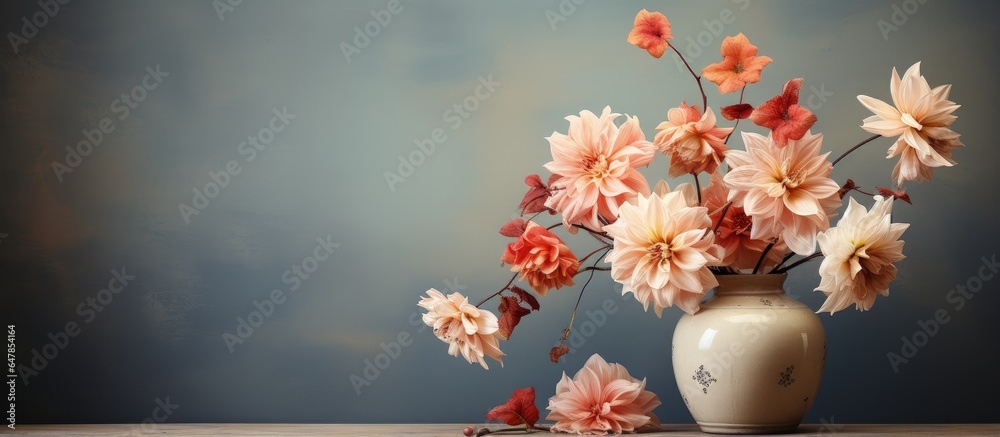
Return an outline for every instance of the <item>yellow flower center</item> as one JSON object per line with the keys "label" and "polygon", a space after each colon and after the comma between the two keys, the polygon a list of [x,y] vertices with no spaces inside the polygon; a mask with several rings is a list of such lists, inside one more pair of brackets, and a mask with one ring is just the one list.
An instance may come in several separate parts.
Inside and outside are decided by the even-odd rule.
{"label": "yellow flower center", "polygon": [[659,242],[650,246],[648,250],[650,256],[654,258],[654,261],[661,263],[668,262],[672,254],[670,249],[669,244],[663,242]]}
{"label": "yellow flower center", "polygon": [[782,163],[778,179],[783,187],[787,190],[795,189],[804,181],[805,177],[798,169],[790,170],[791,163],[789,158],[786,158]]}
{"label": "yellow flower center", "polygon": [[606,158],[602,153],[596,157],[585,158],[584,163],[584,168],[591,177],[595,179],[602,179],[608,176],[609,172],[609,166]]}

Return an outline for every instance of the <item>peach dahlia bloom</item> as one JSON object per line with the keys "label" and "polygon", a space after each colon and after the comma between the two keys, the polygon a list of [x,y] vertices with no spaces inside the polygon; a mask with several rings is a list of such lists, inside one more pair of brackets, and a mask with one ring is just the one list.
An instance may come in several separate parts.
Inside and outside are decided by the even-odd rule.
{"label": "peach dahlia bloom", "polygon": [[[708,211],[713,227],[719,225],[715,234],[715,243],[722,247],[724,251],[724,256],[721,265],[739,270],[752,270],[756,265],[770,241],[751,238],[752,230],[752,219],[745,212],[743,207],[731,205],[725,213],[725,217],[721,217],[724,207],[728,200],[730,189],[725,185],[722,174],[716,172],[711,175],[710,184],[703,191],[703,202]],[[781,260],[788,250],[785,244],[779,240],[766,256],[761,268],[773,267]]]}
{"label": "peach dahlia bloom", "polygon": [[721,128],[716,126],[716,117],[711,107],[702,115],[696,106],[690,106],[682,102],[681,106],[668,110],[668,119],[656,127],[659,131],[653,140],[656,148],[670,156],[669,177],[678,177],[686,174],[706,172],[714,173],[724,158],[728,148],[725,144],[725,139],[735,128]]}
{"label": "peach dahlia bloom", "polygon": [[611,264],[611,277],[623,285],[623,294],[631,292],[646,308],[652,303],[656,314],[662,317],[662,309],[675,305],[691,315],[698,311],[700,300],[707,290],[719,285],[707,266],[716,265],[722,258],[722,249],[713,243],[714,235],[706,231],[711,226],[706,207],[690,207],[682,191],[675,191],[662,196],[655,194],[638,197],[636,203],[622,205],[618,221],[603,228],[614,240],[613,248],[604,259]]}
{"label": "peach dahlia bloom", "polygon": [[502,261],[511,265],[511,272],[521,272],[520,279],[527,280],[530,285],[539,295],[544,296],[550,288],[558,289],[565,285],[570,286],[574,285],[573,277],[578,271],[579,263],[575,255],[559,237],[544,227],[532,222],[528,222],[525,232],[515,241],[508,245],[502,257]]}
{"label": "peach dahlia bloom", "polygon": [[805,256],[812,254],[815,248],[816,234],[829,228],[830,214],[842,203],[838,194],[840,186],[829,177],[832,171],[832,165],[827,158],[830,153],[819,155],[823,135],[806,133],[800,140],[790,140],[785,148],[778,146],[771,136],[766,137],[745,131],[742,135],[747,151],[731,150],[727,155],[727,161],[732,168],[723,179],[731,189],[728,198],[734,202],[734,206],[741,207],[752,219],[751,238],[759,240],[780,239],[795,253]]}
{"label": "peach dahlia bloom", "polygon": [[893,176],[899,186],[908,180],[931,180],[933,167],[953,166],[952,149],[964,145],[958,140],[960,135],[948,128],[957,118],[952,112],[961,106],[947,99],[952,85],[944,85],[931,89],[927,81],[920,73],[919,62],[909,68],[901,79],[894,67],[890,85],[893,106],[866,95],[859,95],[858,100],[876,115],[865,118],[862,128],[871,133],[889,137],[898,136],[896,143],[889,149],[887,159],[900,154],[900,159],[893,171]]}
{"label": "peach dahlia bloom", "polygon": [[646,381],[635,379],[620,363],[608,364],[599,354],[593,354],[582,368],[571,380],[564,372],[557,386],[555,395],[549,399],[547,420],[555,421],[551,431],[581,434],[596,434],[632,432],[643,426],[659,426],[659,420],[652,411],[661,403],[655,394],[645,389]]}
{"label": "peach dahlia bloom", "polygon": [[422,316],[424,323],[433,328],[433,332],[441,340],[449,344],[449,354],[456,357],[460,353],[470,363],[479,363],[483,368],[489,370],[483,357],[488,356],[503,364],[501,357],[506,356],[499,348],[497,333],[499,329],[498,318],[489,311],[478,308],[468,302],[468,298],[457,292],[445,296],[434,288],[427,290],[427,297],[423,297],[417,305],[429,311]]}
{"label": "peach dahlia bloom", "polygon": [[872,307],[877,295],[888,296],[889,283],[896,277],[897,268],[892,264],[905,258],[902,252],[904,241],[898,239],[910,224],[891,223],[891,210],[893,199],[875,196],[875,203],[869,212],[852,198],[843,217],[839,221],[837,226],[819,234],[817,239],[825,257],[819,269],[821,282],[816,289],[827,295],[827,299],[818,312],[828,311],[832,314],[854,304],[859,311],[867,311]]}
{"label": "peach dahlia bloom", "polygon": [[582,111],[579,116],[566,116],[570,124],[567,134],[555,132],[548,138],[553,160],[543,165],[547,170],[562,177],[550,184],[553,194],[545,205],[562,214],[563,223],[571,233],[575,233],[574,224],[580,224],[594,230],[602,228],[601,218],[609,223],[616,220],[620,206],[638,194],[649,194],[648,183],[637,168],[649,164],[655,156],[655,149],[650,141],[646,140],[636,117],[627,117],[620,128],[613,123],[621,114],[611,113],[610,107],[605,107],[600,117],[587,110]]}

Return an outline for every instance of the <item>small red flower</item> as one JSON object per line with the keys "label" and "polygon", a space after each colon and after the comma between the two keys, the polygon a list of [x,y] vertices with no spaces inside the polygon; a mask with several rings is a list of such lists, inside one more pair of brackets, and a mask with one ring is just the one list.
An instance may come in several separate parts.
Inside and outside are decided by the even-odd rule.
{"label": "small red flower", "polygon": [[767,56],[757,56],[758,48],[750,42],[744,34],[741,33],[735,36],[727,37],[723,40],[720,51],[723,57],[722,61],[705,67],[702,71],[702,75],[705,79],[718,84],[720,94],[733,92],[749,83],[759,82],[763,68],[773,60]]}
{"label": "small red flower", "polygon": [[756,124],[770,129],[776,145],[783,147],[791,140],[800,140],[818,119],[810,110],[798,105],[798,94],[803,82],[803,78],[797,78],[789,81],[784,85],[782,94],[771,99],[761,105],[752,112],[750,119]]}
{"label": "small red flower", "polygon": [[665,16],[659,12],[650,12],[643,8],[636,16],[634,22],[634,27],[628,36],[628,42],[640,48],[647,50],[649,54],[656,58],[660,58],[663,54],[669,45],[668,40],[672,38],[671,27],[669,22]]}

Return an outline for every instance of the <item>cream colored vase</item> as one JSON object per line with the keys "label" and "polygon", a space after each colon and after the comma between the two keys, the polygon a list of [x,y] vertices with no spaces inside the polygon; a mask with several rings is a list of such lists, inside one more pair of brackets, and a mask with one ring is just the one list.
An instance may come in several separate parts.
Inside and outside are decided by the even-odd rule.
{"label": "cream colored vase", "polygon": [[689,411],[704,432],[726,434],[752,434],[789,432],[795,430],[814,401],[822,376],[826,351],[825,334],[820,320],[812,310],[784,293],[783,286],[786,274],[774,275],[717,275],[719,286],[695,315],[683,315],[677,325],[673,336],[672,359],[676,382]]}

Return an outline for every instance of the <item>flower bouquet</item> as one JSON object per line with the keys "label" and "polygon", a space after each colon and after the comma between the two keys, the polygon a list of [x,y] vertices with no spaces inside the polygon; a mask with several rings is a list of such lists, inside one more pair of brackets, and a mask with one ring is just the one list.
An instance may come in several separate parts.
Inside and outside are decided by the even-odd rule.
{"label": "flower bouquet", "polygon": [[[690,315],[697,315],[708,290],[718,287],[722,275],[781,274],[821,256],[819,290],[827,296],[819,312],[834,313],[854,305],[861,312],[871,309],[878,295],[886,296],[903,254],[901,236],[909,225],[890,221],[894,200],[911,201],[902,186],[907,181],[931,180],[933,168],[953,166],[952,151],[963,144],[951,128],[958,105],[948,100],[950,84],[932,88],[921,74],[919,61],[900,75],[894,69],[890,79],[891,103],[861,94],[857,100],[873,113],[860,127],[872,135],[830,161],[830,152],[823,153],[823,134],[810,132],[817,115],[798,103],[803,78],[788,79],[778,95],[756,106],[743,100],[746,87],[757,82],[772,58],[762,55],[743,33],[723,39],[720,60],[696,72],[671,41],[671,25],[662,13],[641,10],[626,40],[658,59],[669,49],[684,63],[700,93],[701,101],[670,108],[652,141],[647,140],[636,117],[615,113],[607,106],[599,114],[586,110],[567,117],[568,129],[547,137],[553,159],[542,166],[551,174],[545,182],[537,173],[524,178],[528,189],[520,203],[521,216],[504,224],[499,233],[512,239],[500,258],[514,274],[504,286],[475,304],[458,292],[446,296],[433,288],[419,301],[424,321],[449,348],[447,352],[488,369],[486,357],[503,364],[500,342],[509,339],[521,318],[541,309],[539,302],[549,291],[575,285],[580,275],[586,275],[580,296],[597,271],[606,271],[647,309],[651,304],[657,316],[673,305]],[[551,430],[578,433],[631,431],[659,424],[652,411],[660,401],[622,366],[608,363],[596,353],[573,379],[564,375],[548,405]],[[855,150],[881,137],[894,138],[887,159],[899,158],[891,174],[897,186],[865,191],[850,178],[840,183],[831,178],[833,167]],[[533,389],[523,389],[488,414],[488,419],[539,429]],[[693,183],[670,187],[663,179],[652,185],[640,171],[660,155],[669,158],[669,178],[693,176]],[[732,126],[722,126],[705,93],[705,81],[716,84],[721,97],[738,92],[718,113]],[[585,236],[596,242],[593,250],[580,257],[555,233],[560,228],[571,237]],[[742,150],[729,144],[743,119],[768,130],[769,135],[741,131]],[[555,363],[570,350],[567,343],[577,309],[549,357]],[[561,221],[545,226],[541,218],[557,214]],[[496,297],[498,315],[482,307]],[[830,223],[847,197],[847,207],[836,223]],[[466,434],[486,434],[492,431],[469,429]],[[853,197],[872,200],[869,209]],[[781,384],[793,382],[789,368]],[[699,177],[704,173],[709,184],[703,187]]]}

